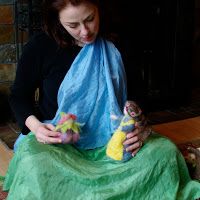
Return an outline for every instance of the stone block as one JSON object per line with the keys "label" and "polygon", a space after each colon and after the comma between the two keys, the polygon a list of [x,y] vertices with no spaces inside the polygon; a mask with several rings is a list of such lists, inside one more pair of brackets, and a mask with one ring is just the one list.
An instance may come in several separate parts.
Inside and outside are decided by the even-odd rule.
{"label": "stone block", "polygon": [[3,4],[4,5],[8,4],[12,4],[13,2],[13,0],[0,0],[0,5]]}
{"label": "stone block", "polygon": [[0,25],[0,44],[14,43],[15,39],[15,33],[13,25]]}
{"label": "stone block", "polygon": [[16,65],[14,64],[0,64],[0,82],[11,82],[13,81],[15,77]]}
{"label": "stone block", "polygon": [[[6,83],[0,82],[0,96],[4,96],[6,98],[9,96],[10,92],[10,88],[12,84],[12,82],[4,82]],[[1,102],[1,97],[0,100]]]}
{"label": "stone block", "polygon": [[13,7],[12,5],[8,5],[4,6],[0,5],[0,24],[13,24],[14,22],[14,20],[13,15],[14,17],[13,11]]}
{"label": "stone block", "polygon": [[12,44],[3,44],[5,45],[0,45],[0,63],[16,63],[16,45]]}

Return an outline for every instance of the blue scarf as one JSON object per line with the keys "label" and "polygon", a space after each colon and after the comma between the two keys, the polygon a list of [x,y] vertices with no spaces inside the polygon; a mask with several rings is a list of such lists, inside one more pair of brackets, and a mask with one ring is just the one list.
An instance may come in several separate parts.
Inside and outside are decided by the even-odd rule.
{"label": "blue scarf", "polygon": [[126,80],[124,68],[120,53],[112,43],[101,38],[97,38],[95,42],[84,46],[75,59],[60,86],[58,93],[58,109],[54,118],[49,122],[56,125],[60,117],[60,112],[72,113],[77,116],[77,121],[82,124],[81,128],[80,139],[76,144],[77,147],[83,149],[92,149],[103,146],[107,143],[118,125],[118,121],[111,118],[112,114],[119,117],[123,115],[122,111],[126,100]]}

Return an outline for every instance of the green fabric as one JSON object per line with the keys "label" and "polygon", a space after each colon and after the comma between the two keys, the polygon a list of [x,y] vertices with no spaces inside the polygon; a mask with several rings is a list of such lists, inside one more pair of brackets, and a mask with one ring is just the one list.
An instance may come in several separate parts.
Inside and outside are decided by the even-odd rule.
{"label": "green fabric", "polygon": [[157,134],[151,135],[140,151],[135,157],[124,163],[107,158],[105,153],[106,147],[100,148],[94,150],[80,151],[69,145],[45,145],[37,142],[34,135],[30,134],[21,143],[10,164],[4,183],[4,190],[10,190],[7,200],[99,200],[107,199],[112,200],[173,200],[177,199],[184,200],[190,200],[200,198],[200,183],[190,179],[185,162],[181,154],[173,143],[167,139]]}
{"label": "green fabric", "polygon": [[0,182],[3,182],[5,178],[5,176],[1,176],[0,174]]}
{"label": "green fabric", "polygon": [[0,188],[2,186],[5,179],[5,177],[0,175]]}

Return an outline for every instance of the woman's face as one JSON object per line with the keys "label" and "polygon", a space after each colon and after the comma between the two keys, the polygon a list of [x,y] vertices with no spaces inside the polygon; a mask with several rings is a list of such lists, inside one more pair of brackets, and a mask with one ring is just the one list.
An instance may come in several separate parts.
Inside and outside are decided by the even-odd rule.
{"label": "woman's face", "polygon": [[75,7],[74,5],[68,4],[64,9],[60,11],[59,15],[60,21],[63,26],[73,38],[75,38],[77,45],[82,46],[85,44],[87,44],[91,43],[95,40],[99,30],[99,14],[98,9],[95,5],[87,3],[83,3]]}

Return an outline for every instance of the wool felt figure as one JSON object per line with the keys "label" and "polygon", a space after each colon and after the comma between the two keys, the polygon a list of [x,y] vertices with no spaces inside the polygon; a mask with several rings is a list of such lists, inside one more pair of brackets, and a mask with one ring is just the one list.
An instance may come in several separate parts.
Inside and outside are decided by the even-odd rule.
{"label": "wool felt figure", "polygon": [[190,142],[192,143],[179,144],[178,147],[182,154],[185,160],[190,174],[192,179],[196,179],[196,180],[200,181],[200,146],[197,144]]}
{"label": "wool felt figure", "polygon": [[132,158],[131,152],[127,152],[126,149],[129,145],[123,145],[123,143],[126,139],[126,134],[134,130],[136,121],[138,122],[142,121],[141,117],[143,116],[141,114],[142,112],[138,105],[133,101],[128,101],[125,103],[124,110],[124,115],[120,121],[120,123],[117,129],[116,130],[108,143],[106,151],[107,156],[115,160],[122,161],[127,161],[131,158]]}
{"label": "wool felt figure", "polygon": [[56,126],[55,131],[62,133],[61,136],[62,143],[66,144],[69,143],[75,143],[79,140],[80,136],[79,134],[80,132],[80,124],[77,122],[76,121],[77,118],[75,114],[61,112],[60,114],[60,118],[61,117]]}

